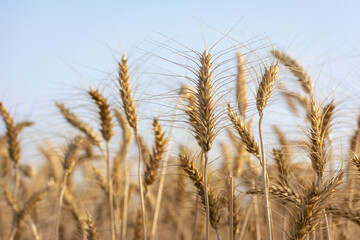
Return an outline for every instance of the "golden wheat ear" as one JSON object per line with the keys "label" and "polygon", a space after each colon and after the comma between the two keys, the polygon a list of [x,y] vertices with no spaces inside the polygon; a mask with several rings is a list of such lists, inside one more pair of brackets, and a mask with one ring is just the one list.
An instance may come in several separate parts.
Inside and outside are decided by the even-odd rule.
{"label": "golden wheat ear", "polygon": [[107,99],[98,91],[100,90],[94,90],[91,86],[89,92],[89,94],[91,97],[95,102],[99,109],[99,114],[101,122],[101,132],[103,137],[106,142],[110,141],[110,140],[114,134],[113,129],[113,125],[110,106],[108,103]]}
{"label": "golden wheat ear", "polygon": [[236,95],[238,106],[239,112],[243,119],[246,119],[246,113],[248,105],[246,83],[246,67],[244,59],[241,53],[237,52],[237,65],[236,86]]}
{"label": "golden wheat ear", "polygon": [[321,212],[326,209],[327,203],[329,199],[335,192],[337,187],[341,184],[344,173],[343,171],[340,171],[334,178],[321,184],[317,184],[313,183],[307,193],[303,196],[295,222],[291,230],[290,235],[290,240],[304,239],[318,228],[320,216]]}
{"label": "golden wheat ear", "polygon": [[85,229],[87,236],[86,240],[96,240],[98,239],[97,235],[98,237],[96,226],[92,217],[89,212],[88,214],[87,212],[87,218],[85,220]]}
{"label": "golden wheat ear", "polygon": [[239,117],[231,107],[229,103],[228,105],[228,116],[230,120],[232,123],[233,128],[235,129],[247,151],[251,154],[252,154],[260,160],[260,150],[258,145],[254,137],[251,133],[247,126]]}
{"label": "golden wheat ear", "polygon": [[130,86],[130,76],[128,67],[127,62],[127,58],[125,54],[124,54],[121,60],[122,61],[118,63],[119,69],[119,75],[118,80],[120,87],[120,94],[122,99],[123,105],[124,110],[130,126],[136,131],[137,131],[137,125],[138,117],[137,112],[132,95],[131,89]]}
{"label": "golden wheat ear", "polygon": [[262,76],[262,79],[259,85],[256,98],[256,106],[258,110],[259,114],[263,112],[268,102],[273,91],[275,80],[277,79],[278,67],[278,63],[274,64],[272,64],[269,68],[265,68],[265,70]]}
{"label": "golden wheat ear", "polygon": [[[188,155],[183,153],[179,153],[180,165],[187,174],[190,179],[193,183],[197,190],[197,193],[200,198],[202,203],[205,208],[206,202],[205,204],[205,199],[204,182],[202,174],[198,170],[195,165],[190,159]],[[221,205],[211,188],[208,186],[209,211],[210,215],[210,223],[214,230],[218,230],[220,226],[221,214]]]}
{"label": "golden wheat ear", "polygon": [[145,176],[145,186],[148,187],[154,183],[156,179],[157,171],[160,166],[160,164],[163,154],[165,150],[166,141],[165,134],[162,129],[158,118],[154,118],[153,123],[153,129],[155,137],[155,147],[153,148],[153,152],[151,156],[150,155],[150,160],[149,164],[146,165]]}
{"label": "golden wheat ear", "polygon": [[298,79],[304,91],[311,96],[312,95],[313,95],[314,88],[314,84],[311,78],[310,77],[300,64],[299,62],[289,56],[284,52],[282,51],[275,50],[271,52],[275,57],[291,71]]}
{"label": "golden wheat ear", "polygon": [[0,102],[0,114],[2,117],[6,127],[6,135],[8,147],[8,150],[10,158],[14,163],[16,165],[18,165],[20,161],[21,150],[20,145],[18,138],[18,132],[15,126],[15,125],[14,121],[12,117],[5,107],[3,103]]}
{"label": "golden wheat ear", "polygon": [[56,103],[56,105],[60,112],[68,123],[79,130],[86,135],[90,142],[94,144],[102,149],[102,142],[99,134],[92,128],[73,113],[67,108],[65,106],[63,103]]}

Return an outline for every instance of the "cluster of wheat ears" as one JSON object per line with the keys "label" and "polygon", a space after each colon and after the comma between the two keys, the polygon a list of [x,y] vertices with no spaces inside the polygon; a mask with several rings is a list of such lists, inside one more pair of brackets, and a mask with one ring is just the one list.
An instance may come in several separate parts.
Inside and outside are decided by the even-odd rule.
{"label": "cluster of wheat ears", "polygon": [[[30,165],[22,164],[21,143],[21,132],[32,125],[32,121],[16,122],[4,104],[0,102],[0,114],[3,120],[5,131],[0,140],[0,239],[152,239],[237,239],[353,239],[359,232],[360,219],[358,187],[360,170],[360,121],[349,143],[349,149],[341,166],[333,162],[331,133],[336,105],[334,100],[325,101],[316,99],[313,80],[300,64],[282,51],[271,50],[271,63],[261,66],[254,94],[255,99],[248,99],[250,77],[246,74],[248,66],[240,52],[236,52],[236,72],[233,79],[236,99],[225,104],[220,104],[225,94],[220,93],[222,79],[216,73],[218,56],[206,49],[191,60],[196,67],[187,68],[192,72],[191,84],[180,86],[177,92],[177,103],[168,127],[163,128],[161,116],[154,116],[152,126],[154,141],[147,144],[138,128],[139,104],[134,96],[132,78],[125,54],[118,63],[117,85],[119,90],[117,98],[122,106],[113,106],[102,91],[90,87],[87,91],[89,102],[98,111],[99,129],[91,127],[90,120],[80,117],[62,103],[56,103],[59,113],[73,129],[74,135],[66,144],[56,147],[48,140],[38,148],[45,163],[34,173]],[[282,87],[280,91],[290,108],[295,112],[302,108],[305,133],[301,141],[291,142],[279,126],[273,126],[273,132],[277,139],[269,152],[269,139],[263,138],[262,121],[266,118],[269,101],[275,91],[279,89],[279,69],[293,75],[297,80],[299,91],[290,91]],[[177,123],[178,111],[184,115],[187,123],[182,125],[184,131],[190,131],[194,141],[192,148],[177,143],[171,138]],[[216,164],[210,165],[213,143],[220,144],[222,153]],[[253,122],[253,116],[247,116],[249,103],[254,100],[258,115]],[[117,144],[110,144],[116,131],[123,132],[118,150],[113,148]],[[216,139],[220,132],[224,133],[221,139]],[[208,167],[218,166],[217,171]]]}

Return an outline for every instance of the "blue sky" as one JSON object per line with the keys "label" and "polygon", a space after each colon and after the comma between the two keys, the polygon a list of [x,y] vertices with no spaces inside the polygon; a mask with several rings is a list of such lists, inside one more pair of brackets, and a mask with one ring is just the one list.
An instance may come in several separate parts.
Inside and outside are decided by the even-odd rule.
{"label": "blue sky", "polygon": [[345,86],[351,93],[358,93],[359,87],[351,88],[349,84],[354,84],[359,77],[360,39],[359,17],[360,1],[139,1],[1,1],[0,7],[0,99],[20,117],[35,119],[46,116],[46,112],[56,99],[63,100],[72,93],[76,93],[76,88],[85,89],[88,83],[95,86],[103,79],[109,79],[114,72],[116,63],[122,52],[151,51],[156,47],[147,41],[152,40],[162,42],[168,41],[163,35],[174,38],[193,49],[202,51],[204,47],[201,29],[203,29],[206,41],[213,43],[222,36],[215,29],[223,33],[236,25],[230,35],[236,37],[240,42],[260,35],[262,39],[267,38],[277,47],[284,48],[293,56],[301,60],[304,64],[315,76],[322,75],[318,80],[318,86],[328,86],[330,78],[334,86]]}

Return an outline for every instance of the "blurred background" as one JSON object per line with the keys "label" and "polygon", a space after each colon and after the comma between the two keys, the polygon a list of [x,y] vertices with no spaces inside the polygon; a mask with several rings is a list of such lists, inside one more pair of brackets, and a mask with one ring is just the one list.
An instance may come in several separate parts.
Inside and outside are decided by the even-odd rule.
{"label": "blurred background", "polygon": [[[336,95],[342,109],[347,111],[352,122],[347,125],[353,126],[359,111],[360,45],[359,11],[360,7],[359,1],[197,1],[79,1],[0,1],[0,99],[17,119],[27,119],[44,122],[36,125],[38,131],[46,131],[55,129],[54,119],[61,119],[54,106],[54,101],[61,101],[72,107],[78,108],[78,113],[86,115],[86,106],[90,105],[86,93],[89,85],[117,93],[115,86],[117,62],[123,53],[127,53],[134,75],[137,94],[137,99],[143,107],[150,104],[156,94],[167,92],[162,98],[175,96],[169,92],[179,87],[179,80],[173,77],[167,78],[167,74],[177,71],[176,64],[168,63],[179,56],[176,51],[183,53],[189,49],[202,52],[205,46],[216,46],[216,50],[223,50],[230,46],[238,48],[244,53],[263,48],[282,49],[301,62],[315,80],[317,92],[326,99],[331,95]],[[152,115],[158,111],[156,106],[152,106],[142,112],[141,119],[151,121]],[[94,110],[88,117],[97,118]],[[227,57],[235,57],[235,52],[230,52]],[[173,60],[182,64],[187,64],[184,60]],[[117,96],[113,95],[113,102],[119,101]]]}

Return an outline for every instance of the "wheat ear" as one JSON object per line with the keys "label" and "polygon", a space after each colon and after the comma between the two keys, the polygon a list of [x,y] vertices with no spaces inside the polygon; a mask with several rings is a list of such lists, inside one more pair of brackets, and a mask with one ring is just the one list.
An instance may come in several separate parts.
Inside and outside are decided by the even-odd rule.
{"label": "wheat ear", "polygon": [[233,127],[239,135],[240,139],[248,152],[256,157],[261,161],[260,156],[260,150],[258,145],[250,131],[247,126],[239,117],[234,111],[231,107],[229,103],[228,105],[228,116],[233,125]]}
{"label": "wheat ear", "polygon": [[239,52],[237,52],[237,65],[236,86],[236,96],[238,105],[238,109],[240,114],[245,121],[246,117],[246,113],[248,105],[247,95],[246,84],[246,77],[245,72],[246,74],[246,68],[244,60],[242,54]]}
{"label": "wheat ear", "polygon": [[14,168],[15,172],[15,187],[13,193],[13,197],[16,202],[18,193],[20,180],[19,169],[19,164],[21,155],[21,151],[20,144],[18,137],[18,132],[16,128],[16,126],[12,117],[9,113],[5,107],[3,103],[0,102],[0,114],[2,117],[6,127],[6,138],[8,151],[10,158],[13,163]]}
{"label": "wheat ear", "polygon": [[284,52],[276,50],[275,49],[272,53],[275,57],[291,71],[298,79],[303,89],[307,94],[312,95],[313,95],[314,84],[311,78],[310,77],[299,63],[294,59],[289,56]]}
{"label": "wheat ear", "polygon": [[290,234],[290,240],[300,240],[305,239],[308,234],[310,234],[317,229],[320,214],[326,207],[326,202],[331,196],[335,191],[340,184],[343,176],[342,170],[337,176],[332,179],[324,184],[317,184],[313,183],[312,187],[309,189],[307,194],[302,198],[299,212],[297,215],[294,226]]}
{"label": "wheat ear", "polygon": [[167,141],[165,137],[165,134],[162,129],[158,118],[154,118],[153,123],[153,129],[155,137],[155,145],[153,149],[153,151],[150,157],[150,160],[146,167],[145,172],[145,179],[144,177],[145,184],[145,188],[147,188],[154,183],[155,179],[156,179],[157,171],[160,166],[161,160],[163,156],[163,154],[165,150],[165,146]]}
{"label": "wheat ear", "polygon": [[21,239],[22,231],[23,226],[26,220],[30,217],[30,213],[33,209],[35,206],[37,202],[39,202],[50,189],[51,188],[51,184],[48,185],[48,186],[43,189],[36,192],[27,200],[21,209],[19,209],[15,206],[17,205],[10,197],[9,193],[7,193],[6,188],[4,191],[7,202],[12,206],[13,210],[15,213],[12,233],[10,237],[10,240],[16,239]]}
{"label": "wheat ear", "polygon": [[[187,154],[179,153],[180,164],[182,168],[187,174],[190,179],[193,183],[197,190],[197,193],[200,198],[203,205],[205,206],[205,193],[204,180],[202,175],[198,170],[194,164],[195,163],[191,162],[189,157]],[[208,197],[209,201],[209,213],[211,226],[212,226],[214,230],[218,230],[221,216],[220,213],[220,205],[217,199],[212,190],[208,187],[209,189],[209,193]]]}
{"label": "wheat ear", "polygon": [[92,216],[88,213],[85,222],[85,230],[87,234],[87,240],[97,240],[97,234],[96,225],[93,220]]}
{"label": "wheat ear", "polygon": [[101,139],[98,133],[92,128],[73,113],[67,108],[66,108],[64,104],[60,103],[56,103],[56,105],[59,110],[68,123],[79,130],[85,134],[90,141],[101,149],[103,148]]}

